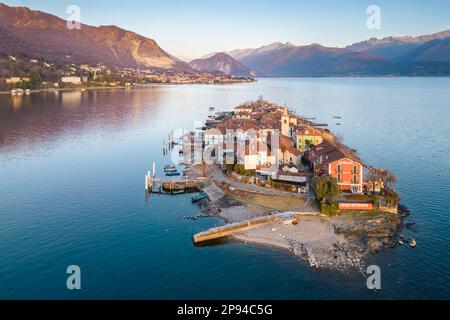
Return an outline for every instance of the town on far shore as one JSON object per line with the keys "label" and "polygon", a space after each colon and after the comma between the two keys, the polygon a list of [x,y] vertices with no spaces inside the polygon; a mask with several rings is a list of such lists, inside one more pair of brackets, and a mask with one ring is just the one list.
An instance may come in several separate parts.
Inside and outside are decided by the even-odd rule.
{"label": "town on far shore", "polygon": [[102,64],[91,65],[87,64],[72,64],[62,65],[36,59],[12,56],[0,57],[0,91],[18,95],[40,90],[52,90],[86,88],[129,88],[136,85],[157,84],[227,84],[253,82],[255,78],[232,76],[218,72],[214,73],[192,71],[179,71],[150,68],[146,69],[129,67],[112,67]]}
{"label": "town on far shore", "polygon": [[[386,169],[375,168],[365,163],[358,155],[356,151],[342,143],[341,139],[325,128],[326,124],[315,124],[308,118],[301,117],[290,111],[287,106],[281,106],[265,101],[261,98],[256,101],[247,102],[236,107],[230,112],[218,112],[207,120],[202,131],[191,131],[183,136],[183,147],[184,163],[195,163],[195,150],[201,147],[204,161],[205,155],[210,156],[214,164],[219,166],[230,176],[242,182],[293,193],[314,196],[322,214],[333,215],[346,211],[375,211],[397,214],[399,196],[394,189],[396,178],[394,174]],[[278,141],[270,142],[276,136]]]}

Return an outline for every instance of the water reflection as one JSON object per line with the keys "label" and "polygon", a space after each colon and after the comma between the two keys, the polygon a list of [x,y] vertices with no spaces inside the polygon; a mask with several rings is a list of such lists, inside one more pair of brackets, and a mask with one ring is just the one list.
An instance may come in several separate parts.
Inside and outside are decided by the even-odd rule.
{"label": "water reflection", "polygon": [[159,88],[149,88],[124,92],[123,90],[100,90],[53,92],[45,92],[20,96],[0,95],[0,150],[9,151],[24,147],[28,147],[38,142],[42,144],[55,141],[69,134],[81,135],[86,131],[101,129],[106,134],[135,126],[157,120],[160,116],[158,107],[163,91]]}

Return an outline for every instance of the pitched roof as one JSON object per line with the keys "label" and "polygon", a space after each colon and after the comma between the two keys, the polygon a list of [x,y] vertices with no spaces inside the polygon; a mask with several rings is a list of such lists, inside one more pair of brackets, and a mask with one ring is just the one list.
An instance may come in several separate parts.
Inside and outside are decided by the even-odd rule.
{"label": "pitched roof", "polygon": [[301,153],[298,149],[294,147],[292,140],[288,137],[283,135],[280,135],[280,148],[283,147],[285,147],[288,152],[296,156],[302,155],[301,154]]}
{"label": "pitched roof", "polygon": [[362,163],[360,159],[347,147],[343,145],[334,145],[326,141],[314,147],[314,155],[318,158],[322,157],[322,161],[326,163],[330,163],[341,159],[346,158],[359,163]]}
{"label": "pitched roof", "polygon": [[296,135],[315,136],[323,136],[323,132],[320,130],[315,128],[309,127],[298,127],[296,131]]}

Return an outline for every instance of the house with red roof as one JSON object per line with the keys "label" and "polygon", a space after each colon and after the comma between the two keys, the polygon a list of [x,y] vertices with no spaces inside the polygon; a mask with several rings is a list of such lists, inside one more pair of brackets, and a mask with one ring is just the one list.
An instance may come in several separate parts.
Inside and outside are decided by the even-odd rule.
{"label": "house with red roof", "polygon": [[279,158],[281,163],[284,164],[290,164],[298,165],[301,161],[301,152],[296,148],[295,147],[292,141],[289,137],[284,135],[280,135],[280,141],[278,151],[279,149]]}
{"label": "house with red roof", "polygon": [[307,150],[312,146],[317,145],[323,142],[323,131],[320,130],[316,128],[310,127],[302,127],[298,126],[295,132],[295,142],[298,150],[302,152]]}
{"label": "house with red roof", "polygon": [[348,191],[354,193],[363,193],[363,165],[360,159],[352,152],[344,146],[335,145],[328,142],[324,142],[316,146],[315,146],[305,154],[312,166],[315,174],[318,175],[327,174],[337,179],[339,187],[343,191]]}

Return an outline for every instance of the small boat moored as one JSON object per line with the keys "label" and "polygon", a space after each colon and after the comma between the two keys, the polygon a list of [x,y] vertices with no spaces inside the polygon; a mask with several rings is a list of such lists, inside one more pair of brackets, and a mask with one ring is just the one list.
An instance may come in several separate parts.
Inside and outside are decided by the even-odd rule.
{"label": "small boat moored", "polygon": [[164,172],[176,172],[177,170],[175,166],[170,165],[166,165],[165,167],[164,165]]}
{"label": "small boat moored", "polygon": [[166,172],[165,175],[168,176],[180,176],[181,174],[181,173],[177,171],[174,171],[170,172]]}
{"label": "small boat moored", "polygon": [[417,244],[415,239],[412,239],[410,243],[410,245],[413,249],[414,248],[418,245]]}

